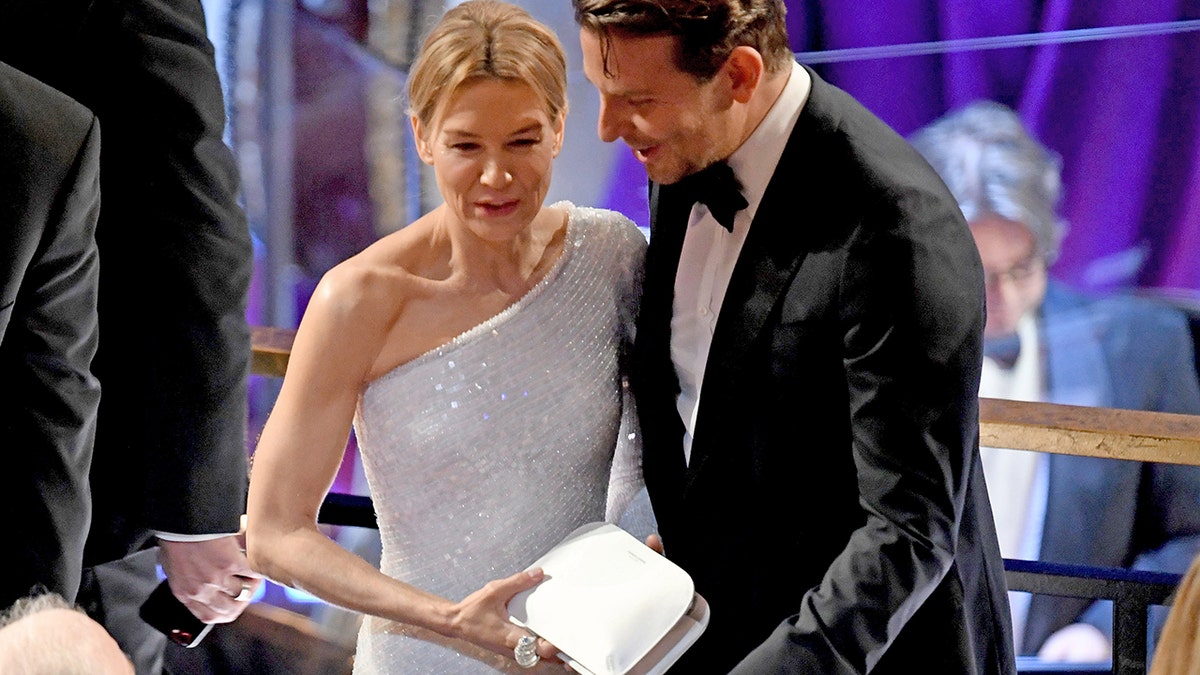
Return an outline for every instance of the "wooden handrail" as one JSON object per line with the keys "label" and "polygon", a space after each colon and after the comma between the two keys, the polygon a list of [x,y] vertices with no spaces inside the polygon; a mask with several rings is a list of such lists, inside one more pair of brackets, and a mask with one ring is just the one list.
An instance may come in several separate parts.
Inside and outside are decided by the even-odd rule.
{"label": "wooden handrail", "polygon": [[291,329],[269,327],[253,326],[251,330],[251,342],[252,350],[251,373],[257,375],[277,377],[281,377],[285,374],[291,347],[295,336],[295,331]]}
{"label": "wooden handrail", "polygon": [[1200,416],[1130,410],[1014,401],[980,398],[980,433],[982,445],[1044,452],[1131,460],[1200,465]]}
{"label": "wooden handrail", "polygon": [[[1107,458],[1195,465],[1200,466],[1200,416],[1001,400],[982,398],[980,402],[980,427],[981,443],[988,446]],[[255,326],[252,330],[252,372],[258,375],[282,377],[285,372],[295,330]]]}

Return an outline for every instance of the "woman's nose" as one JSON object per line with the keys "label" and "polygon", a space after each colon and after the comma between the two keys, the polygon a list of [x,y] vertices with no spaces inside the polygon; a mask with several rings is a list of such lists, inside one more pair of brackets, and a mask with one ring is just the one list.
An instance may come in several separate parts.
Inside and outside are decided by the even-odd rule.
{"label": "woman's nose", "polygon": [[502,187],[507,185],[512,180],[512,176],[503,162],[496,159],[490,159],[485,166],[481,179],[482,182],[490,187]]}

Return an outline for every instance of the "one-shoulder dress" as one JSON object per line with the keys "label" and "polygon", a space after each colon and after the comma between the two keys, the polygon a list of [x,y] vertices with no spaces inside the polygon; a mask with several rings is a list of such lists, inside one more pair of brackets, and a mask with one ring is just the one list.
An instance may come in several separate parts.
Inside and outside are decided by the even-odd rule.
{"label": "one-shoulder dress", "polygon": [[[617,511],[641,487],[637,439],[621,377],[621,358],[630,343],[646,239],[628,219],[614,212],[563,204],[569,214],[563,253],[547,275],[514,305],[442,346],[400,366],[368,384],[361,394],[353,425],[380,527],[383,573],[452,600],[460,600],[486,583],[522,570],[581,523],[618,517]],[[358,635],[355,674],[520,672],[513,659],[378,617],[366,617]]]}

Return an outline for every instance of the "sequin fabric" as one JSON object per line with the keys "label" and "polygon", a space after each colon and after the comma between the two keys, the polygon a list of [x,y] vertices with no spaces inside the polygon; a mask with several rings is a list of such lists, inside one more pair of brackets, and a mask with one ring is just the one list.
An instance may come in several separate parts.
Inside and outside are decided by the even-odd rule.
{"label": "sequin fabric", "polygon": [[[620,381],[620,353],[629,343],[646,240],[627,218],[610,211],[562,205],[570,213],[563,253],[546,277],[514,305],[443,346],[400,366],[369,384],[360,397],[354,426],[380,527],[383,573],[452,600],[462,599],[488,581],[520,571],[581,523],[615,517],[641,486],[638,443]],[[354,673],[469,673],[520,672],[511,655],[499,656],[383,619],[367,617],[360,631]]]}

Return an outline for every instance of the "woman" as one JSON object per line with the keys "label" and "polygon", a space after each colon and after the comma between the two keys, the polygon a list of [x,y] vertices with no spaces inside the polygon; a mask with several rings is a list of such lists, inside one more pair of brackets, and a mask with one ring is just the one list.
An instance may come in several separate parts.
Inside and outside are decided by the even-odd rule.
{"label": "woman", "polygon": [[[276,580],[368,615],[360,632],[355,671],[458,673],[517,669],[513,649],[524,632],[507,621],[506,601],[540,581],[540,571],[488,581],[524,567],[581,523],[603,518],[638,488],[635,468],[612,470],[623,412],[619,362],[637,293],[645,240],[627,219],[614,213],[565,205],[543,206],[554,158],[561,147],[565,110],[565,58],[555,36],[517,7],[487,0],[473,0],[450,10],[428,38],[409,78],[411,117],[419,156],[434,169],[444,204],[332,270],[320,282],[297,333],[286,379],[255,454],[248,508],[248,554],[255,569]],[[314,524],[318,508],[335,475],[352,420],[377,513],[383,546],[381,572],[325,537]],[[553,646],[539,642],[541,656],[552,659]]]}

